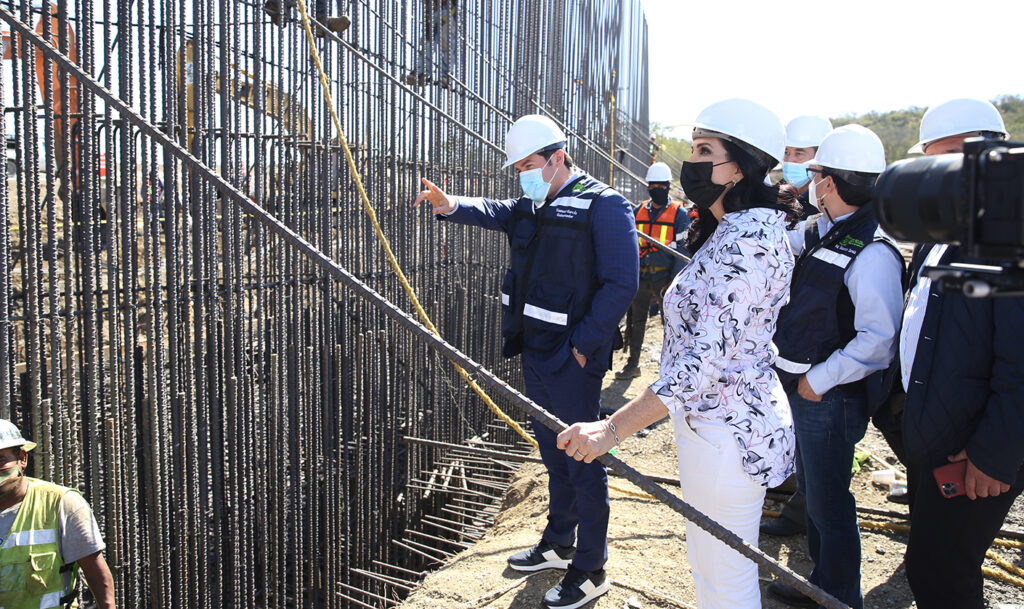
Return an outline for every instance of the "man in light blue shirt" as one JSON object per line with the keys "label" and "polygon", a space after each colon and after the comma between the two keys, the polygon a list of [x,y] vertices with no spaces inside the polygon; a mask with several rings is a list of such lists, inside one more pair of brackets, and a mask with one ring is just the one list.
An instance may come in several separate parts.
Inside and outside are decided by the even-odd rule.
{"label": "man in light blue shirt", "polygon": [[[885,168],[883,144],[873,132],[858,125],[848,125],[831,131],[822,142],[815,159],[810,162],[810,200],[822,213],[807,220],[802,230],[791,233],[791,242],[798,257],[793,277],[790,302],[780,315],[774,341],[778,351],[775,365],[789,397],[797,439],[797,484],[806,496],[808,547],[815,566],[808,579],[854,609],[864,607],[860,584],[860,543],[855,500],[849,489],[854,448],[865,432],[868,418],[867,378],[882,373],[894,357],[903,303],[904,260],[894,241],[878,228],[871,202],[876,178]],[[811,600],[783,582],[772,582],[767,592],[792,606],[818,606]]]}

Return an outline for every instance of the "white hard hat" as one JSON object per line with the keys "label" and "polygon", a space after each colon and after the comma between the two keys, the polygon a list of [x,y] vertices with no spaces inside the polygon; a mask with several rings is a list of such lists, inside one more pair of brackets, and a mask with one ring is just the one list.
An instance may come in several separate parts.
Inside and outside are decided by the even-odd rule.
{"label": "white hard hat", "polygon": [[672,172],[669,166],[663,162],[656,162],[649,167],[646,176],[646,180],[648,183],[653,182],[670,182],[672,178]]}
{"label": "white hard hat", "polygon": [[1004,122],[997,108],[988,101],[968,98],[962,98],[948,101],[931,108],[923,115],[920,126],[920,141],[907,151],[911,154],[919,154],[924,152],[924,147],[928,144],[952,136],[982,132],[1000,133],[1004,138],[1008,135]]}
{"label": "white hard hat", "polygon": [[506,136],[505,148],[507,160],[502,169],[509,167],[535,153],[557,147],[564,147],[566,136],[556,124],[550,118],[540,115],[527,115],[517,119],[510,128]]}
{"label": "white hard hat", "polygon": [[785,130],[781,121],[772,111],[761,105],[749,100],[736,98],[724,100],[710,105],[701,112],[693,124],[695,137],[700,137],[700,130],[713,131],[727,136],[733,143],[745,144],[757,150],[778,162],[783,160],[785,149]]}
{"label": "white hard hat", "polygon": [[4,419],[0,419],[0,449],[4,449],[14,447],[20,447],[27,452],[32,450],[36,447],[35,443],[25,440],[20,431],[11,421]]}
{"label": "white hard hat", "polygon": [[829,132],[820,143],[816,156],[808,164],[834,169],[863,173],[879,174],[886,169],[884,146],[879,137],[872,131],[860,125],[850,124],[835,129]]}
{"label": "white hard hat", "polygon": [[831,121],[823,116],[805,115],[792,119],[786,126],[786,146],[800,148],[815,147],[819,146],[822,140],[833,128]]}

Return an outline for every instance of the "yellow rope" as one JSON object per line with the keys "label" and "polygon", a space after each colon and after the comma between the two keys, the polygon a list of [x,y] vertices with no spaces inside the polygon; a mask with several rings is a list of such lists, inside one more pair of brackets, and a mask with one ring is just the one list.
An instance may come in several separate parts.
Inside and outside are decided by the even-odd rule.
{"label": "yellow rope", "polygon": [[[986,556],[996,562],[999,566],[1014,575],[1010,575],[994,569],[983,568],[985,575],[1017,586],[1024,587],[1024,570],[1014,565],[991,550],[987,550]],[[910,532],[910,526],[906,524],[881,522],[865,520],[860,520],[859,525],[861,529],[888,531],[906,533]],[[993,546],[1012,548],[1024,548],[1024,542],[997,538],[993,540]],[[763,510],[763,514],[768,517],[781,517],[781,512],[770,510]]]}
{"label": "yellow rope", "polygon": [[987,567],[982,567],[983,574],[987,577],[1024,588],[1024,579],[1018,578],[993,568]]}
{"label": "yellow rope", "polygon": [[[328,78],[323,69],[321,59],[316,48],[304,0],[298,0],[302,21],[310,51],[319,75],[320,83],[351,173],[355,182],[364,209],[372,223],[377,237],[384,249],[389,261],[424,325],[436,335],[441,336],[421,305],[417,296],[402,270],[382,229],[364,187],[335,108],[329,87]],[[496,415],[534,448],[538,447],[537,442],[525,432],[519,424],[504,413],[471,377],[468,372],[456,363],[452,362],[462,377]]]}
{"label": "yellow rope", "polygon": [[645,492],[631,490],[608,482],[608,486],[610,490],[614,490],[625,495],[639,498],[650,499],[656,499],[653,496]]}
{"label": "yellow rope", "polygon": [[[356,185],[364,209],[370,219],[377,237],[384,249],[389,261],[424,325],[436,335],[441,336],[422,307],[413,288],[409,283],[393,252],[388,239],[383,232],[376,215],[367,195],[336,111],[329,88],[328,78],[322,67],[322,63],[316,47],[304,0],[297,0],[309,48],[319,76],[319,81],[339,137],[339,141],[344,151],[347,163]],[[514,431],[534,448],[538,448],[537,442],[515,421],[502,411],[483,389],[474,381],[466,370],[453,361],[452,363],[462,377],[497,417],[511,427]],[[654,499],[650,494],[629,490],[609,483],[610,489],[632,496]]]}
{"label": "yellow rope", "polygon": [[1005,570],[1024,581],[1024,569],[1015,565],[997,554],[993,550],[988,550],[985,555]]}
{"label": "yellow rope", "polygon": [[1017,549],[1024,548],[1024,542],[1016,540],[1000,539],[998,538],[994,540],[993,545],[1004,547]]}
{"label": "yellow rope", "polygon": [[[986,567],[982,569],[986,576],[1024,588],[1024,570],[1001,557],[992,550],[988,550],[985,555],[1010,574]],[[909,532],[910,526],[906,524],[889,523],[861,520],[858,525],[863,529],[876,530],[885,530],[897,532]],[[1015,548],[1024,547],[1024,543],[1015,540],[995,539],[992,546],[997,546]]]}
{"label": "yellow rope", "polygon": [[871,530],[885,530],[895,532],[908,533],[910,530],[910,526],[906,524],[888,523],[864,520],[860,520],[859,523],[860,528]]}

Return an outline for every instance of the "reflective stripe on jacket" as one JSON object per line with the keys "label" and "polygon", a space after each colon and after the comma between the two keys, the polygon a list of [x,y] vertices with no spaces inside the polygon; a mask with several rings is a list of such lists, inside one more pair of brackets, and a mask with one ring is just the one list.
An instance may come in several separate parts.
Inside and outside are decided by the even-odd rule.
{"label": "reflective stripe on jacket", "polygon": [[[854,324],[854,304],[845,282],[846,271],[867,244],[879,241],[886,243],[903,265],[903,259],[895,243],[880,228],[869,203],[847,218],[836,223],[823,238],[818,233],[818,215],[807,218],[805,226],[805,248],[797,261],[792,280],[790,302],[780,313],[773,342],[778,350],[775,367],[787,391],[795,390],[797,380],[815,365],[825,360],[837,349],[849,343],[857,334]],[[842,385],[849,392],[863,392],[868,379]]]}
{"label": "reflective stripe on jacket", "polygon": [[[644,201],[636,212],[636,226],[638,233],[643,233],[655,239],[660,243],[667,246],[675,240],[675,225],[676,215],[681,206],[678,201],[670,201],[666,208],[662,210],[658,216],[652,220],[649,201]],[[639,253],[641,261],[649,254],[660,251],[643,238],[638,237]]]}

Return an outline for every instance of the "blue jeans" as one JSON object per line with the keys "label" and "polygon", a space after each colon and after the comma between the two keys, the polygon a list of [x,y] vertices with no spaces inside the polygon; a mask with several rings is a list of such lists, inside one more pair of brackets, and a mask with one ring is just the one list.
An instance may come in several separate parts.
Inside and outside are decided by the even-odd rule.
{"label": "blue jeans", "polygon": [[[596,460],[588,464],[570,457],[556,446],[556,434],[531,417],[531,422],[548,475],[549,500],[548,523],[542,537],[545,541],[565,546],[576,545],[577,549],[572,565],[589,572],[602,569],[607,559],[607,532],[610,506],[605,466]],[[566,342],[551,355],[539,356],[528,351],[523,353],[522,362],[526,393],[529,398],[567,424],[598,420],[603,372],[595,374],[580,367]]]}
{"label": "blue jeans", "polygon": [[860,585],[860,570],[861,552],[855,500],[849,489],[855,444],[865,435],[867,422],[865,394],[852,395],[840,388],[834,388],[825,394],[820,402],[807,401],[794,391],[789,397],[797,441],[797,480],[799,489],[806,495],[807,531],[809,550],[814,566],[810,577],[811,581],[854,609],[863,609],[863,598]]}

